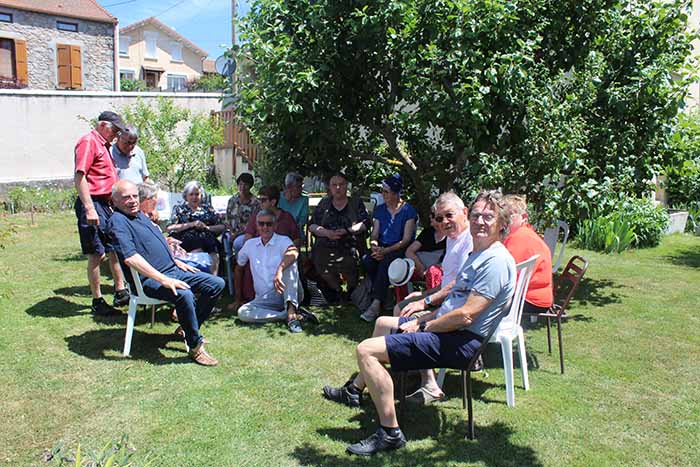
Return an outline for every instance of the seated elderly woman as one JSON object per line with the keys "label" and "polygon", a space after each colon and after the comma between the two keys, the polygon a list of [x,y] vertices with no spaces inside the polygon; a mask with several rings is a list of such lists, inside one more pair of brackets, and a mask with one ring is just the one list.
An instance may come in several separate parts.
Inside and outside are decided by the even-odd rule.
{"label": "seated elderly woman", "polygon": [[394,259],[404,256],[405,250],[414,239],[416,227],[417,211],[401,198],[403,183],[400,174],[395,174],[382,181],[382,193],[385,203],[376,207],[373,216],[373,228],[370,242],[371,252],[362,259],[372,283],[371,304],[362,314],[361,318],[368,322],[373,322],[381,312],[382,303],[386,298],[389,286],[388,270],[389,266]]}
{"label": "seated elderly woman", "polygon": [[302,194],[303,186],[303,176],[295,172],[289,172],[285,178],[285,189],[280,194],[279,200],[277,207],[291,214],[299,229],[300,237],[304,239],[304,228],[308,222],[309,202],[309,197]]}
{"label": "seated elderly woman", "polygon": [[237,253],[242,247],[244,242],[244,231],[248,223],[252,213],[257,212],[260,208],[260,202],[250,191],[254,184],[254,179],[252,174],[246,172],[239,175],[236,180],[238,192],[229,199],[226,212],[226,221],[230,230],[233,241],[233,247]]}
{"label": "seated elderly woman", "polygon": [[212,262],[212,274],[216,275],[218,271],[219,257],[218,253],[219,245],[216,237],[225,230],[225,226],[220,220],[218,215],[210,205],[202,202],[204,191],[198,181],[191,181],[185,185],[183,192],[184,203],[174,206],[172,211],[171,222],[166,228],[171,236],[181,241],[181,247],[189,252],[203,251],[210,254]]}

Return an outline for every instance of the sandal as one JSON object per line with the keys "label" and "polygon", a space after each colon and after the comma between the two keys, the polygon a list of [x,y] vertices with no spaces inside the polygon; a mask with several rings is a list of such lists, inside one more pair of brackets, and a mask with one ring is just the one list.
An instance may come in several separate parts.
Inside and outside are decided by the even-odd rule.
{"label": "sandal", "polygon": [[444,401],[445,395],[436,396],[427,391],[424,387],[421,387],[413,393],[406,397],[406,401],[413,404],[423,405],[427,405],[432,403]]}

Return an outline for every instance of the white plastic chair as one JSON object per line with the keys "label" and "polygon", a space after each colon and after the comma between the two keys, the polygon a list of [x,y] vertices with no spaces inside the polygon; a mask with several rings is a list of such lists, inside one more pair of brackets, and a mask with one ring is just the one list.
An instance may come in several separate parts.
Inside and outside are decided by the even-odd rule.
{"label": "white plastic chair", "polygon": [[136,293],[130,289],[130,298],[128,314],[127,325],[125,340],[123,354],[127,358],[130,354],[131,344],[135,319],[137,308],[140,305],[151,305],[151,328],[154,324],[155,316],[155,305],[168,303],[165,301],[149,297],[144,293],[140,278],[137,270],[132,267],[130,268],[136,290]]}
{"label": "white plastic chair", "polygon": [[[518,338],[518,347],[525,391],[529,389],[529,380],[527,370],[527,364],[523,330],[520,324],[525,296],[535,267],[535,262],[539,255],[534,255],[527,260],[517,264],[516,269],[517,278],[515,290],[508,315],[503,318],[489,341],[491,343],[500,343],[503,357],[507,398],[508,406],[514,407],[514,395],[512,347],[512,341]],[[442,368],[439,372],[437,378],[437,384],[443,388],[446,369]]]}
{"label": "white plastic chair", "polygon": [[515,290],[508,315],[503,318],[489,341],[491,343],[500,343],[504,367],[507,403],[511,407],[515,406],[514,392],[513,341],[517,339],[519,356],[524,389],[529,391],[529,382],[524,334],[521,321],[525,296],[527,292],[530,280],[535,268],[535,262],[539,255],[535,255],[515,266],[518,274]]}
{"label": "white plastic chair", "polygon": [[[552,273],[556,273],[561,265],[565,248],[569,234],[569,226],[567,222],[559,220],[556,226],[545,229],[544,234],[544,241],[550,249],[552,256]],[[555,253],[560,236],[563,231],[563,239],[555,260]]]}

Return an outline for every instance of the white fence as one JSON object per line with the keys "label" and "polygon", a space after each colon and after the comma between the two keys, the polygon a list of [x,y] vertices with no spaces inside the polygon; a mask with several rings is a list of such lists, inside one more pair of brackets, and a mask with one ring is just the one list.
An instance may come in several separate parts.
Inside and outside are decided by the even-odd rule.
{"label": "white fence", "polygon": [[68,179],[73,177],[74,160],[73,149],[78,138],[90,130],[88,123],[80,118],[93,119],[103,110],[115,110],[134,103],[140,97],[147,102],[155,102],[157,97],[162,96],[174,99],[177,105],[194,111],[208,113],[221,109],[220,94],[210,93],[155,93],[13,90],[0,90],[0,180],[0,184]]}

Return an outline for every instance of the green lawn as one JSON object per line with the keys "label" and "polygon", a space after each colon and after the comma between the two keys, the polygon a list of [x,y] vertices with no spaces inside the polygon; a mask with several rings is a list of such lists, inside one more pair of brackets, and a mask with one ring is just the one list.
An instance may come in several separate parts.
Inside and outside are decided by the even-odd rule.
{"label": "green lawn", "polygon": [[204,368],[188,362],[183,344],[170,339],[174,328],[163,311],[154,329],[148,328],[149,312],[139,315],[130,359],[121,358],[126,316],[117,320],[98,320],[89,313],[90,296],[72,215],[40,216],[32,227],[26,217],[9,217],[18,226],[13,241],[0,252],[0,397],[0,465],[44,465],[41,452],[59,442],[97,448],[127,432],[136,450],[136,464],[149,456],[157,466],[414,465],[700,465],[700,237],[670,236],[657,248],[609,256],[567,249],[567,257],[576,252],[587,256],[591,265],[572,309],[573,318],[565,324],[567,374],[559,375],[557,355],[547,355],[545,329],[540,326],[527,331],[531,391],[524,391],[516,368],[516,408],[507,408],[499,348],[492,348],[487,359],[488,375],[476,374],[475,405],[477,441],[465,441],[465,414],[462,410],[458,375],[448,374],[446,392],[452,397],[444,404],[412,410],[401,423],[410,441],[406,449],[367,460],[346,456],[344,447],[375,430],[374,409],[369,405],[358,411],[324,401],[319,392],[324,383],[341,384],[355,368],[353,347],[372,330],[353,309],[318,310],[323,324],[300,335],[291,335],[280,325],[244,326],[227,314],[216,316],[204,326],[211,353],[221,361],[217,368]]}

